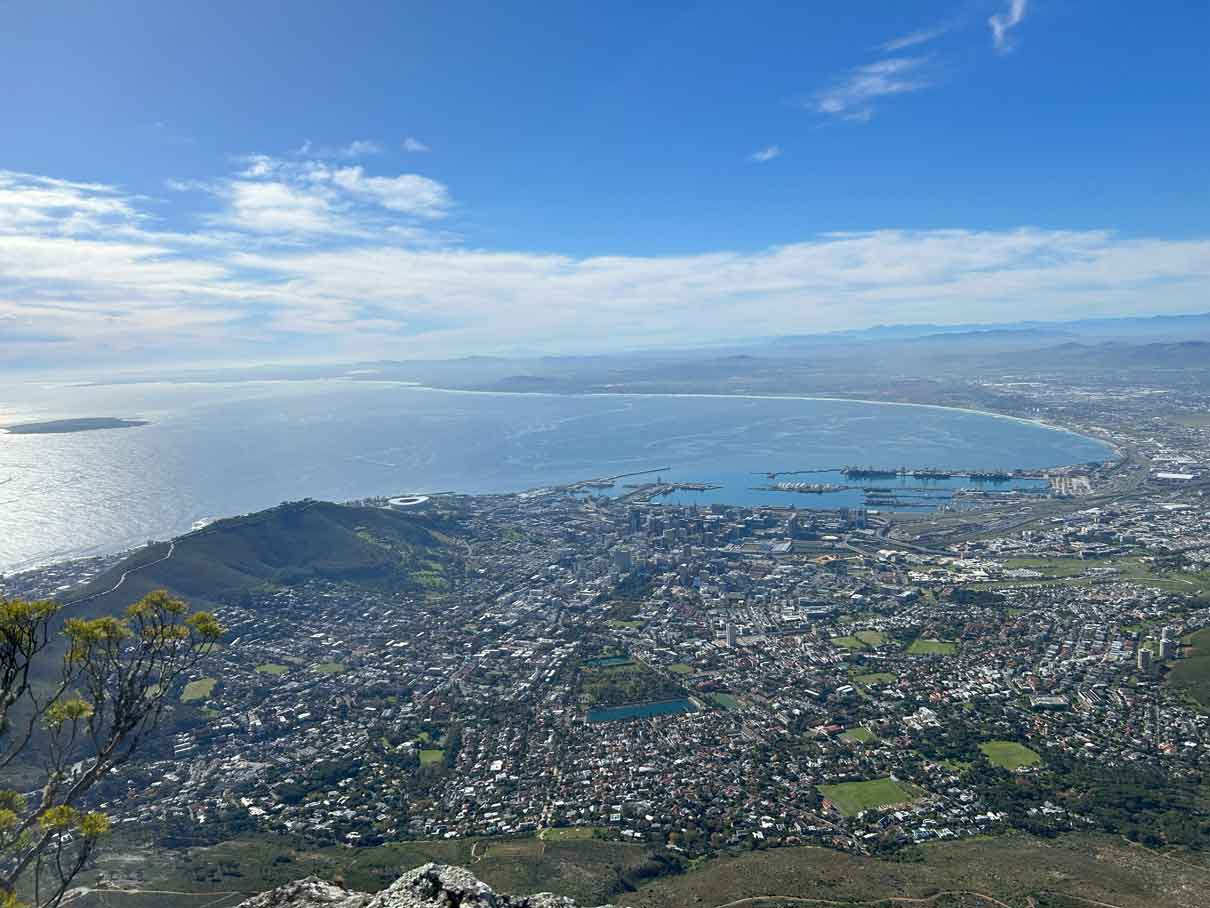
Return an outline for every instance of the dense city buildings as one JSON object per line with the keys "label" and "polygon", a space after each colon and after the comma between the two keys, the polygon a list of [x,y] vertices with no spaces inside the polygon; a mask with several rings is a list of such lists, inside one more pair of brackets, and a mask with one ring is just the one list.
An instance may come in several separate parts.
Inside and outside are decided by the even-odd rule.
{"label": "dense city buildings", "polygon": [[[1206,697],[1197,675],[1180,671],[1186,655],[1204,652],[1210,570],[1210,513],[1204,493],[1210,438],[1205,428],[1163,432],[1103,413],[1085,430],[1115,443],[1119,460],[1054,472],[1047,495],[910,516],[854,510],[669,506],[624,488],[548,489],[517,495],[420,497],[357,503],[360,508],[392,508],[440,531],[440,547],[408,554],[412,582],[404,589],[319,576],[247,590],[216,606],[228,636],[182,690],[169,731],[97,799],[119,822],[153,830],[164,842],[212,840],[259,830],[352,845],[399,839],[513,835],[566,826],[697,855],[723,849],[812,842],[865,853],[1016,827],[1042,833],[1115,823],[1086,781],[1103,774],[1141,785],[1195,780],[1207,765]],[[8,579],[13,592],[36,593],[78,578],[63,568]],[[1143,814],[1119,818],[1123,833],[1154,836],[1162,819]],[[75,566],[85,577],[109,566],[102,559]],[[1205,834],[1191,815],[1191,841]]]}

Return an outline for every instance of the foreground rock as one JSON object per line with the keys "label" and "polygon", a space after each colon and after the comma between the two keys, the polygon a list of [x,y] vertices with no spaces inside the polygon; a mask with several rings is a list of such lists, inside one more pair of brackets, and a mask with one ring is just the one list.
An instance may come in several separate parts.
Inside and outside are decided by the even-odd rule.
{"label": "foreground rock", "polygon": [[298,881],[262,894],[242,903],[238,908],[577,908],[574,900],[547,892],[521,897],[498,894],[468,871],[459,867],[430,863],[409,871],[389,887],[376,895],[348,891],[313,877]]}

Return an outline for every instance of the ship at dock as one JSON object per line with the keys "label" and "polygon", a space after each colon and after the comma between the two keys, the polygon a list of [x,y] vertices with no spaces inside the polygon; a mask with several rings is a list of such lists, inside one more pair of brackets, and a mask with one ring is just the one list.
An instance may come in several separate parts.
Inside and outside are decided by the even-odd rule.
{"label": "ship at dock", "polygon": [[856,478],[863,479],[886,478],[894,478],[904,474],[907,471],[900,469],[883,469],[871,467],[865,467],[845,466],[840,472],[847,478],[852,479]]}
{"label": "ship at dock", "polygon": [[757,487],[762,491],[793,492],[815,494],[820,494],[844,491],[852,487],[845,485],[826,483],[796,482],[778,482],[767,486]]}
{"label": "ship at dock", "polygon": [[846,466],[839,471],[848,479],[869,479],[910,478],[922,480],[947,480],[955,478],[968,478],[976,482],[1009,482],[1015,475],[1003,470],[957,470],[933,468],[885,468]]}

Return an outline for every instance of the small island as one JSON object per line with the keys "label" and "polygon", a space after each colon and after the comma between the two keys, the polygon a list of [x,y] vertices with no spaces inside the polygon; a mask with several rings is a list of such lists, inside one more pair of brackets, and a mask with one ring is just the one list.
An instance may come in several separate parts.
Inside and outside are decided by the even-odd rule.
{"label": "small island", "polygon": [[111,429],[129,428],[147,425],[145,420],[104,417],[65,419],[5,426],[5,431],[11,434],[60,434]]}

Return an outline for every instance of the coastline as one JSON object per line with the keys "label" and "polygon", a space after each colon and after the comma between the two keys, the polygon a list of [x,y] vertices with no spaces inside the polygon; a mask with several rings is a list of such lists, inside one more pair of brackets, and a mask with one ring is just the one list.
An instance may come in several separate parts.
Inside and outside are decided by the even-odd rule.
{"label": "coastline", "polygon": [[979,408],[942,404],[830,395],[729,393],[721,392],[599,391],[566,392],[554,391],[515,391],[474,388],[452,388],[399,379],[377,379],[342,375],[306,378],[278,378],[219,380],[160,380],[148,382],[81,382],[74,385],[81,387],[103,387],[145,383],[172,386],[244,385],[325,384],[350,386],[371,385],[462,395],[543,398],[630,398],[776,400],[830,402],[919,408],[978,415],[1007,420],[1065,433],[1104,445],[1113,451],[1116,458],[1121,459],[1121,449],[1109,440],[1043,419],[1017,416]]}
{"label": "coastline", "polygon": [[[1065,434],[1071,437],[1095,443],[1104,452],[1103,463],[1122,459],[1125,455],[1118,446],[1104,438],[1042,420],[953,405],[813,395],[777,394],[732,394],[717,392],[639,392],[613,391],[570,393],[546,391],[507,391],[446,388],[401,381],[332,378],[302,380],[329,386],[365,385],[425,392],[486,397],[587,398],[612,398],[640,400],[649,398],[675,400],[681,399],[816,402],[870,406],[918,407],[957,414],[996,418]],[[134,550],[147,538],[168,539],[189,532],[194,521],[192,517],[178,527],[163,527],[151,532],[144,530],[125,538],[72,550],[45,553],[0,567],[0,573],[21,573],[61,563]],[[230,383],[234,385],[257,384],[293,384],[299,380],[270,379]],[[477,491],[471,494],[513,494],[527,489]],[[1058,469],[1086,460],[1039,469]]]}
{"label": "coastline", "polygon": [[503,391],[480,389],[459,389],[417,384],[408,382],[357,380],[361,382],[404,387],[414,390],[470,395],[554,398],[631,398],[777,400],[827,402],[920,408],[992,417],[1064,433],[1104,445],[1112,450],[1117,459],[1122,458],[1121,449],[1109,440],[1041,419],[1016,416],[993,411],[952,405],[846,397],[787,394],[731,394],[719,392],[580,392]]}

